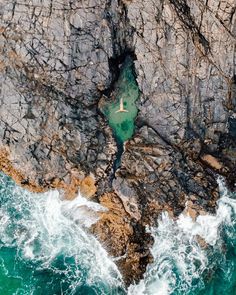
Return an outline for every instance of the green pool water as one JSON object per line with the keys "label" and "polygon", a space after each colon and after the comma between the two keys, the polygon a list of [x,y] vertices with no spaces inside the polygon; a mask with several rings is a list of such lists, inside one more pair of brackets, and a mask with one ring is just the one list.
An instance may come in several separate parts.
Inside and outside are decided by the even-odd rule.
{"label": "green pool water", "polygon": [[[135,78],[133,60],[129,57],[127,57],[122,66],[120,71],[120,75],[116,83],[114,89],[113,98],[105,102],[101,109],[107,118],[110,125],[118,142],[122,143],[131,138],[133,134],[135,125],[134,126],[134,122],[138,112],[137,107],[135,103],[138,99],[140,94],[138,86]],[[121,97],[123,100],[124,109],[128,110],[128,112],[117,113],[115,112],[119,109]]]}

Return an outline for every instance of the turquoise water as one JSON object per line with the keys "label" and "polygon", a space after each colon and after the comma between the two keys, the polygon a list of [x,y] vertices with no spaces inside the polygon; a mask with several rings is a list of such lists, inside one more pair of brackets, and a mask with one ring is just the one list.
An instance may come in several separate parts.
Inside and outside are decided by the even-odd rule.
{"label": "turquoise water", "polygon": [[[221,179],[219,183],[222,195],[218,203],[217,214],[201,216],[194,223],[189,217],[182,215],[175,221],[171,220],[165,212],[158,222],[158,227],[150,229],[155,241],[152,250],[154,261],[148,268],[143,280],[139,284],[130,286],[125,292],[120,273],[111,258],[97,240],[87,232],[87,228],[93,221],[84,209],[85,206],[96,211],[102,209],[97,204],[78,198],[73,201],[62,201],[57,191],[41,194],[32,194],[18,187],[7,177],[0,173],[0,294],[6,295],[11,294],[37,295],[41,294],[86,295],[100,294],[109,295],[120,295],[124,294],[135,295],[236,295],[236,199],[234,194],[228,194]],[[208,243],[208,247],[201,247],[196,240],[196,235],[201,236]]]}
{"label": "turquoise water", "polygon": [[[130,294],[181,295],[236,295],[236,195],[228,193],[222,180],[218,180],[222,196],[218,203],[218,207],[216,215],[207,215],[196,218],[198,219],[194,223],[190,217],[182,215],[175,221],[171,220],[168,215],[164,213],[160,219],[158,228],[150,229],[155,241],[152,251],[154,259],[154,263],[148,267],[144,280],[140,282],[138,286],[131,286],[129,290]],[[197,235],[203,238],[208,243],[208,247],[200,246],[196,239]]]}
{"label": "turquoise water", "polygon": [[[131,58],[127,57],[121,69],[120,75],[115,85],[114,93],[114,98],[110,101],[105,102],[104,106],[102,107],[102,111],[108,119],[109,124],[113,131],[115,137],[120,144],[131,138],[133,134],[134,130],[134,121],[137,115],[138,111],[137,107],[135,103],[138,99],[140,94],[139,90],[138,85],[135,78],[133,62]],[[123,100],[124,109],[129,112],[124,112],[118,113],[115,111],[119,110],[120,102],[121,97]]]}
{"label": "turquoise water", "polygon": [[122,287],[122,279],[115,265],[101,246],[96,239],[87,233],[85,225],[81,222],[80,217],[83,212],[84,204],[80,207],[77,201],[73,203],[60,200],[58,192],[52,192],[38,195],[27,192],[20,188],[16,187],[12,181],[5,176],[0,175],[0,295],[21,294],[45,295],[58,294],[84,294],[88,295],[101,294],[124,294]]}

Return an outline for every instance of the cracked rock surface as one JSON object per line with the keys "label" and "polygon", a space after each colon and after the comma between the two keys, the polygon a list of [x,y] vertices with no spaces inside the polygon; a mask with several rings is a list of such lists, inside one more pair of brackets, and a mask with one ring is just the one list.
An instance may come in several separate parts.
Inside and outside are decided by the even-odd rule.
{"label": "cracked rock surface", "polygon": [[[111,254],[120,258],[117,263],[122,271],[127,284],[139,280],[151,258],[149,250],[153,240],[145,231],[145,225],[155,225],[158,217],[163,210],[175,217],[183,211],[194,216],[206,212],[213,212],[219,194],[216,181],[216,173],[226,176],[229,184],[233,189],[236,158],[236,49],[236,4],[234,0],[144,0],[120,1],[116,0],[52,1],[1,0],[0,8],[0,168],[21,183],[39,191],[57,187],[69,192],[87,175],[95,179],[97,188],[96,199],[109,209],[92,229],[108,247]],[[131,52],[134,59],[137,81],[141,94],[137,105],[139,110],[134,137],[126,143],[120,166],[112,180],[113,166],[117,147],[109,126],[99,110],[99,101],[104,93],[108,95],[117,76],[121,57]]]}
{"label": "cracked rock surface", "polygon": [[108,88],[113,78],[109,68],[109,59],[122,52],[124,46],[120,40],[125,32],[125,27],[115,34],[117,27],[125,26],[123,19],[122,12],[114,0],[111,5],[105,1],[92,1],[62,1],[3,1],[0,5],[1,21],[0,25],[1,39],[0,55],[1,83],[0,136],[2,148],[9,150],[11,160],[18,169],[29,172],[28,178],[41,186],[48,187],[56,177],[70,184],[72,172],[94,173],[99,178],[106,177],[114,153],[116,149],[110,131],[97,111],[97,105],[102,91]]}

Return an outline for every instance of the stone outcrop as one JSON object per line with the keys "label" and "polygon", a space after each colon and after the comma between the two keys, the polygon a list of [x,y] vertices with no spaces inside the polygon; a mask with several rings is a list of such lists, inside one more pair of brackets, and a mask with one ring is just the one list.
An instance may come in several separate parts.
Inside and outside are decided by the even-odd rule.
{"label": "stone outcrop", "polygon": [[122,40],[126,30],[115,33],[118,27],[124,26],[122,12],[115,0],[111,7],[104,1],[56,1],[2,1],[0,5],[1,24],[0,22],[1,42],[0,52],[1,60],[1,87],[0,132],[1,146],[9,149],[14,166],[20,170],[26,171],[26,177],[44,187],[50,187],[55,177],[71,183],[71,172],[88,174],[92,171],[99,178],[106,177],[116,149],[110,130],[98,112],[97,107],[101,92],[110,86],[114,75],[110,70],[110,60],[122,52]]}
{"label": "stone outcrop", "polygon": [[149,125],[154,129],[171,144],[179,144],[182,140],[195,137],[207,142],[212,152],[216,151],[221,133],[225,133],[227,129],[226,123],[230,115],[234,115],[235,107],[235,94],[233,90],[235,83],[235,36],[236,32],[235,21],[235,1],[207,1],[207,5],[204,1],[146,1],[133,1],[128,7],[128,15],[131,24],[136,29],[134,35],[135,53],[137,57],[136,66],[138,76],[137,79],[143,95],[140,104],[139,120]]}
{"label": "stone outcrop", "polygon": [[[184,210],[189,211],[194,217],[206,211],[213,212],[219,194],[216,181],[216,172],[226,176],[229,186],[234,189],[236,162],[236,77],[235,67],[236,59],[236,5],[234,0],[154,0],[111,1],[105,0],[63,1],[48,1],[2,0],[0,7],[0,79],[1,83],[0,102],[0,168],[14,178],[21,184],[35,190],[44,190],[57,187],[66,190],[67,194],[74,195],[86,176],[91,175],[91,179],[84,180],[84,188],[91,198],[93,194],[98,201],[109,209],[92,229],[105,244],[112,255],[118,258],[117,262],[128,284],[141,278],[147,264],[151,261],[149,249],[153,240],[145,231],[146,225],[154,225],[163,210],[168,212],[174,218]],[[126,142],[119,169],[114,174],[113,167],[117,150],[116,143],[111,130],[99,109],[99,99],[108,97],[119,74],[119,67],[126,54],[130,54],[134,59],[137,81],[141,94],[137,104],[139,111],[136,121],[136,130],[132,139]]]}

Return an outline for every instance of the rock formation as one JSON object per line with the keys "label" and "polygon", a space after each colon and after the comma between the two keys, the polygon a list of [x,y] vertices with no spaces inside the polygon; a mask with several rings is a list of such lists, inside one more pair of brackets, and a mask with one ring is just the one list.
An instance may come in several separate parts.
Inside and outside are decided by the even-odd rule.
{"label": "rock formation", "polygon": [[[203,211],[213,212],[218,196],[216,173],[224,174],[233,189],[236,158],[236,76],[235,70],[236,4],[234,0],[122,0],[51,1],[47,0],[2,0],[0,4],[0,104],[0,168],[23,186],[38,191],[56,188],[64,189],[67,195],[73,196],[86,175],[96,180],[97,191],[94,196],[100,203],[109,208],[109,212],[103,213],[100,220],[92,229],[105,244],[112,255],[117,256],[117,262],[123,272],[127,285],[140,279],[147,265],[151,260],[149,249],[153,240],[145,231],[145,226],[155,224],[160,213],[165,210],[176,216],[188,206],[193,214]],[[104,94],[109,95],[119,74],[119,67],[127,54],[132,55],[141,96],[137,104],[139,109],[134,137],[126,142],[120,168],[114,174],[113,169],[117,148],[111,130],[99,109],[99,101]],[[96,191],[93,186],[89,194]],[[84,181],[85,186],[90,182]]]}

